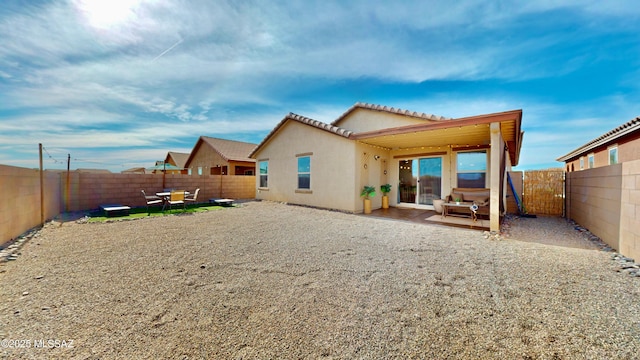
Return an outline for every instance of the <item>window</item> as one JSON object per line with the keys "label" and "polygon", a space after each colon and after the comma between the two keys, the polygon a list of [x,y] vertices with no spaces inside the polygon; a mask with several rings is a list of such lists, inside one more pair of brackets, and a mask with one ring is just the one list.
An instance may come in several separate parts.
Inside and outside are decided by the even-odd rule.
{"label": "window", "polygon": [[203,170],[201,166],[199,166],[198,169],[198,175],[202,175],[203,174]]}
{"label": "window", "polygon": [[580,157],[580,170],[583,170],[584,168],[584,158],[582,157]]}
{"label": "window", "polygon": [[260,177],[259,181],[260,181],[259,187],[267,188],[268,186],[268,161],[260,161],[259,164],[259,171]]}
{"label": "window", "polygon": [[615,146],[610,148],[609,147],[608,153],[609,151],[609,165],[617,164],[618,162],[618,157],[617,146]]}
{"label": "window", "polygon": [[470,152],[461,152],[457,153],[457,187],[472,188],[485,188],[486,184],[486,180],[487,158],[486,151],[474,151]]}
{"label": "window", "polygon": [[588,154],[588,168],[590,168],[590,169],[595,167],[594,158],[594,154],[590,154],[589,156]]}
{"label": "window", "polygon": [[310,156],[299,156],[298,159],[298,189],[310,189]]}

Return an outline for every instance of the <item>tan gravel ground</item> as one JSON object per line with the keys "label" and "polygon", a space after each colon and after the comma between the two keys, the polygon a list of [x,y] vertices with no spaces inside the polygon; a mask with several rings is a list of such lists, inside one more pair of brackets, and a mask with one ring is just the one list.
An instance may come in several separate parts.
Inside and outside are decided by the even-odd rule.
{"label": "tan gravel ground", "polygon": [[[422,225],[265,202],[251,202],[240,207],[205,213],[98,224],[49,225],[23,247],[18,260],[0,264],[0,339],[30,340],[30,348],[9,348],[17,343],[3,342],[0,354],[6,358],[155,359],[382,358],[459,359],[637,359],[640,352],[640,279],[616,271],[616,265],[607,252],[519,241],[551,236],[564,237],[573,230],[564,221],[556,223],[554,234],[545,219],[526,219],[540,222],[524,235],[517,231],[520,221],[511,223],[510,236],[502,240],[485,239],[482,232],[434,225]],[[72,348],[55,347],[46,340],[73,341]],[[36,338],[54,348],[34,348]],[[533,231],[544,228],[541,236]]]}

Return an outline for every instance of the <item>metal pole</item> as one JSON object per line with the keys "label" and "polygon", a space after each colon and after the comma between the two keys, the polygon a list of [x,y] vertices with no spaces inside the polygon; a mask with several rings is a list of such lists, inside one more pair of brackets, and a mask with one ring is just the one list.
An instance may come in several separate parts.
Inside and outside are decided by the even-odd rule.
{"label": "metal pole", "polygon": [[166,162],[163,162],[163,192],[166,187],[166,183],[165,185],[166,179],[165,181],[166,175]]}
{"label": "metal pole", "polygon": [[65,207],[65,212],[69,212],[70,192],[70,154],[68,154],[67,170],[66,185]]}
{"label": "metal pole", "polygon": [[44,187],[43,164],[43,147],[41,143],[39,143],[39,160],[40,182],[40,222],[43,227],[44,225]]}

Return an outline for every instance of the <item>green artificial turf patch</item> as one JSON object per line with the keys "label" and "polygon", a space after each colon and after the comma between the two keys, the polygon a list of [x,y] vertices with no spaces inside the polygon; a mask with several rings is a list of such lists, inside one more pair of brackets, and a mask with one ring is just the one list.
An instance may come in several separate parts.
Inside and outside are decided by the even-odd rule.
{"label": "green artificial turf patch", "polygon": [[193,205],[189,205],[185,210],[180,207],[174,208],[170,210],[167,207],[163,212],[161,207],[151,207],[147,213],[147,207],[139,207],[131,208],[128,216],[113,216],[109,217],[105,216],[104,212],[100,210],[97,210],[90,213],[87,222],[91,223],[111,221],[116,220],[135,219],[151,217],[174,215],[189,214],[198,212],[213,211],[226,208],[222,206],[205,204],[197,204]]}

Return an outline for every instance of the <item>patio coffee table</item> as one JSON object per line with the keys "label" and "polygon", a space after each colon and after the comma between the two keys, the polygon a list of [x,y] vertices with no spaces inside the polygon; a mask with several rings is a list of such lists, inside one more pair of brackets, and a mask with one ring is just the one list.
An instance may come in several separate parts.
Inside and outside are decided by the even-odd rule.
{"label": "patio coffee table", "polygon": [[[450,202],[442,204],[443,211],[442,212],[442,218],[448,216],[469,217],[475,222],[477,219],[476,212],[470,208],[474,203],[461,203]],[[469,211],[469,216],[465,214],[450,214],[449,211],[452,208],[465,209]]]}

